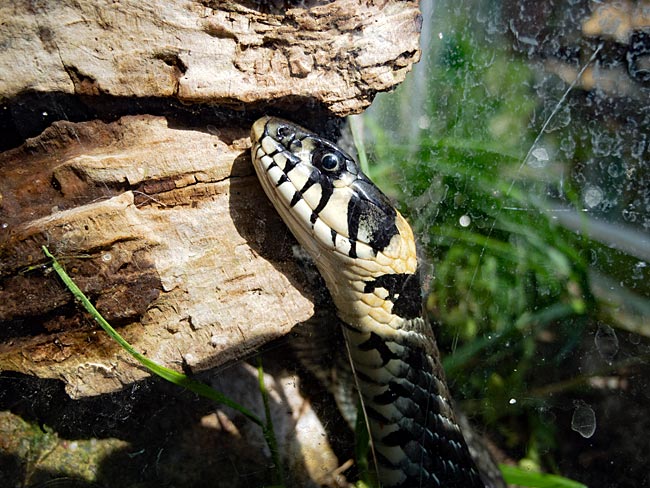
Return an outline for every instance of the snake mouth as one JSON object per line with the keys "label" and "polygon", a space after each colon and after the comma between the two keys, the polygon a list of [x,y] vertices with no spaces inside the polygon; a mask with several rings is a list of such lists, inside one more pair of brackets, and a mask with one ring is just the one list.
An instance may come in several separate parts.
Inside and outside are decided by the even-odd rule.
{"label": "snake mouth", "polygon": [[396,212],[388,199],[360,170],[356,161],[334,144],[293,123],[273,117],[264,117],[253,124],[251,135],[254,166],[265,191],[303,245],[303,240],[316,238],[320,245],[351,258],[373,258],[389,244],[393,236],[399,233],[395,224]]}

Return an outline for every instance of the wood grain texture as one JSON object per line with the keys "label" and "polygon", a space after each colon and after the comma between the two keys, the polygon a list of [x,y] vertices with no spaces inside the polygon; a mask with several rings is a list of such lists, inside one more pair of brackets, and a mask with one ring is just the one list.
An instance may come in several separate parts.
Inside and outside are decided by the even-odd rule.
{"label": "wood grain texture", "polygon": [[417,2],[341,0],[333,2],[282,2],[282,7],[272,7],[276,2],[237,2],[173,0],[153,3],[134,0],[103,2],[97,0],[44,2],[21,0],[0,5],[0,18],[5,19],[0,36],[0,64],[4,70],[0,82],[0,103],[27,92],[73,94],[78,96],[147,97],[173,98],[188,103],[205,103],[239,107],[272,103],[294,111],[296,99],[310,100],[323,106],[331,113],[340,116],[359,112],[369,105],[376,92],[389,90],[401,81],[419,56],[418,46],[420,22]]}
{"label": "wood grain texture", "polygon": [[161,364],[178,368],[183,360],[197,371],[250,354],[255,348],[288,332],[293,325],[312,316],[313,306],[288,277],[295,275],[289,249],[293,242],[265,200],[248,159],[249,141],[245,127],[221,131],[219,137],[206,132],[170,128],[163,117],[129,116],[108,124],[97,121],[74,124],[61,122],[18,149],[4,153],[0,161],[0,190],[2,201],[0,320],[7,324],[0,347],[0,368],[64,380],[73,397],[108,392],[145,376],[145,372],[100,332],[91,320],[77,313],[69,294],[54,277],[39,270],[27,271],[27,267],[46,262],[39,247],[46,243],[106,318],[118,326],[133,345]]}

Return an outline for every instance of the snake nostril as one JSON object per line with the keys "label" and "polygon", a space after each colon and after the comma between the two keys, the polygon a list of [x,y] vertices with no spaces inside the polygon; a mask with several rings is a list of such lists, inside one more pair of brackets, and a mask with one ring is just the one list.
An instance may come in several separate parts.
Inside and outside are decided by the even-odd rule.
{"label": "snake nostril", "polygon": [[277,129],[277,136],[281,138],[289,137],[290,136],[292,132],[290,128],[286,126],[279,126]]}

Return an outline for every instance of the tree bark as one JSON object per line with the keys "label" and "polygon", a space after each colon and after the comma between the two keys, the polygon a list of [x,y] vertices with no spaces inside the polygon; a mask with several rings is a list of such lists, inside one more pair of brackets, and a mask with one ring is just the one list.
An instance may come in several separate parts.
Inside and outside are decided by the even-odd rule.
{"label": "tree bark", "polygon": [[0,55],[3,76],[0,80],[0,101],[4,106],[7,142],[20,143],[23,138],[35,136],[52,121],[109,116],[125,112],[146,113],[169,105],[170,101],[214,106],[216,111],[228,107],[237,111],[280,109],[300,120],[316,120],[325,114],[343,116],[366,109],[377,92],[393,89],[419,57],[418,47],[420,19],[416,1],[381,0],[373,3],[359,0],[315,1],[204,1],[176,0],[161,2],[78,0],[44,1],[20,0],[0,6],[2,48]]}

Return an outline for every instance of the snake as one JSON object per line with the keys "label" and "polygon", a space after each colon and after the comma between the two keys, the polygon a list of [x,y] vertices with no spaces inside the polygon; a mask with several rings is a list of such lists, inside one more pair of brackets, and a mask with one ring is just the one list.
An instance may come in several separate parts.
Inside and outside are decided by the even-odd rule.
{"label": "snake", "polygon": [[486,486],[472,458],[455,414],[434,335],[423,309],[419,263],[413,231],[408,223],[387,197],[361,170],[357,161],[334,143],[292,122],[265,115],[254,123],[251,130],[251,154],[254,168],[263,189],[282,219],[300,244],[312,258],[329,291],[342,327],[368,430],[379,483],[386,488],[444,487],[473,488]]}

